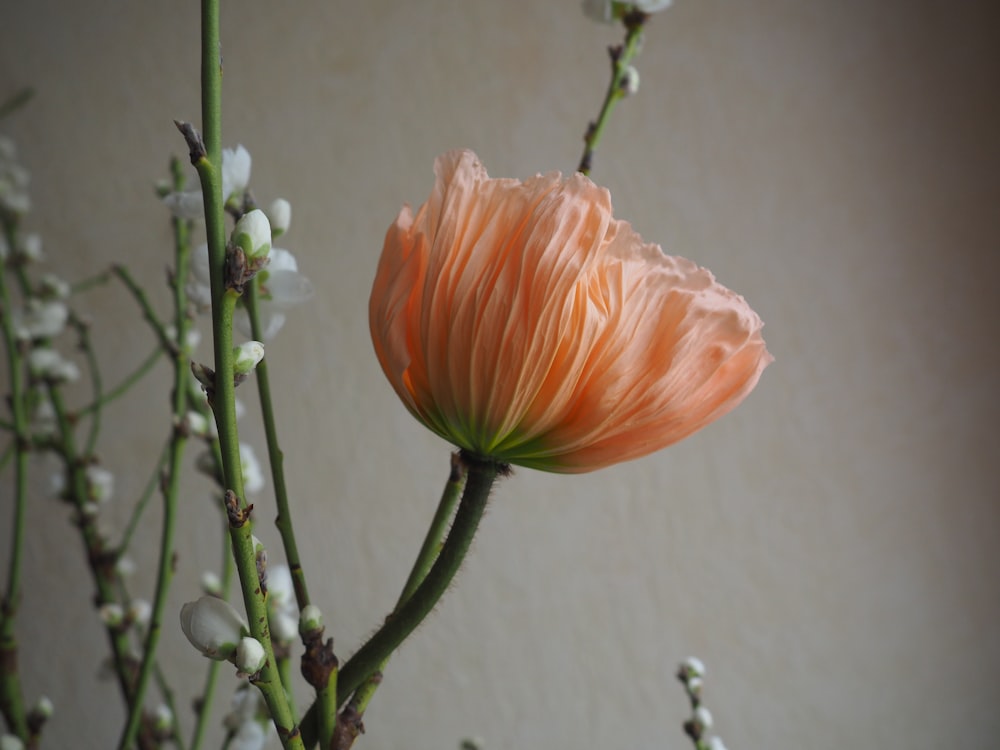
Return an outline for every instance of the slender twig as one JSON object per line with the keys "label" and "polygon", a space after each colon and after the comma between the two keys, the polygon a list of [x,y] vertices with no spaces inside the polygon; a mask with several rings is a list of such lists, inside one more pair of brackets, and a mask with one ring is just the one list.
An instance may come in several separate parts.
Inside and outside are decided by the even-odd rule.
{"label": "slender twig", "polygon": [[629,65],[639,51],[642,35],[642,29],[649,15],[634,9],[622,18],[626,31],[624,45],[608,48],[611,61],[611,78],[597,119],[590,123],[584,137],[585,147],[577,171],[585,175],[590,175],[594,154],[613,110],[618,101],[627,94],[626,85]]}
{"label": "slender twig", "polygon": [[143,312],[144,317],[153,329],[160,345],[165,352],[173,352],[176,346],[170,338],[164,325],[150,303],[144,289],[135,281],[128,269],[118,263],[112,267],[112,273],[123,282],[136,300]]}
{"label": "slender twig", "polygon": [[[163,511],[157,581],[150,619],[143,646],[142,657],[135,685],[135,699],[119,743],[119,750],[125,750],[131,746],[138,731],[142,713],[143,701],[155,663],[155,655],[159,640],[167,597],[174,570],[174,533],[184,454],[188,434],[184,419],[187,408],[187,384],[190,370],[184,343],[188,329],[187,302],[184,280],[188,273],[191,250],[188,223],[175,217],[173,224],[175,245],[174,302],[174,330],[176,338],[170,350],[174,356],[174,373],[172,414],[173,428],[169,448],[168,470],[162,482]],[[174,184],[179,187],[183,184],[183,174],[179,164],[174,164]],[[127,276],[121,276],[128,283]]]}
{"label": "slender twig", "polygon": [[163,347],[157,346],[144,360],[115,387],[103,393],[98,400],[93,401],[77,411],[77,416],[82,417],[106,406],[126,393],[147,374],[151,371],[153,367],[164,353]]}
{"label": "slender twig", "polygon": [[109,282],[112,277],[112,273],[110,269],[106,269],[94,275],[71,284],[70,289],[70,294],[77,294],[88,290],[94,287],[103,285]]}
{"label": "slender twig", "polygon": [[25,106],[35,95],[35,90],[30,87],[25,87],[4,101],[0,106],[0,119],[4,118]]}
{"label": "slender twig", "polygon": [[497,476],[506,472],[507,466],[490,461],[462,455],[469,470],[464,492],[450,532],[436,560],[422,582],[403,606],[396,610],[383,626],[362,646],[340,670],[338,690],[338,703],[342,704],[412,632],[433,608],[447,588],[465,557],[486,507],[490,491]]}
{"label": "slender twig", "polygon": [[167,681],[158,662],[154,668],[154,677],[157,684],[158,688],[163,696],[165,705],[170,709],[171,715],[171,733],[170,742],[175,746],[176,750],[185,750],[185,745],[180,733],[180,725],[177,714],[173,691]]}
{"label": "slender twig", "polygon": [[[397,609],[406,603],[426,577],[429,570],[439,554],[450,522],[455,512],[465,480],[465,468],[458,453],[452,454],[449,476],[435,513],[415,562],[397,603]],[[351,698],[351,704],[359,715],[363,715],[381,682],[380,676],[389,660],[385,659],[378,666],[377,670],[367,677]]]}
{"label": "slender twig", "polygon": [[147,506],[159,482],[170,455],[170,446],[169,441],[163,447],[156,465],[140,497],[134,506],[128,523],[123,533],[121,541],[116,548],[119,557],[127,551],[132,537]]}
{"label": "slender twig", "polygon": [[[101,404],[103,400],[103,383],[99,363],[94,350],[91,344],[88,323],[72,312],[69,318],[70,324],[76,329],[79,340],[79,347],[84,353],[87,363],[94,404]],[[101,409],[98,407],[93,410],[84,449],[84,455],[91,455],[94,451],[101,426]]]}
{"label": "slender twig", "polygon": [[[267,362],[266,358],[258,364],[255,372],[265,431],[266,439],[278,513],[275,523],[281,537],[295,592],[297,604],[300,611],[310,604],[310,600],[296,542],[283,469],[283,452],[280,447],[273,407]],[[262,340],[263,333],[260,321],[258,304],[259,298],[259,278],[255,278],[247,288],[245,302],[251,324],[251,333],[255,340]]]}
{"label": "slender twig", "polygon": [[10,315],[11,299],[8,292],[5,273],[0,268],[0,321],[2,325],[10,386],[10,407],[13,413],[15,466],[13,519],[10,527],[10,542],[7,580],[0,608],[0,710],[10,731],[26,743],[29,733],[18,669],[18,648],[15,633],[15,622],[21,596],[21,570],[24,548],[24,536],[27,495],[29,438],[24,396],[25,387],[22,358]]}

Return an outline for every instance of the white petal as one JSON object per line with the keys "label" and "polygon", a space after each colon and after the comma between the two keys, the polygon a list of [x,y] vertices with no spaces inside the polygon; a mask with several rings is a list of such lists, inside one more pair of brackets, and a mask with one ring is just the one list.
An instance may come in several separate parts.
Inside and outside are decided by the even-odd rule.
{"label": "white petal", "polygon": [[198,219],[202,217],[204,211],[202,194],[200,190],[195,191],[175,192],[167,195],[162,199],[163,203],[167,206],[173,216],[183,219]]}

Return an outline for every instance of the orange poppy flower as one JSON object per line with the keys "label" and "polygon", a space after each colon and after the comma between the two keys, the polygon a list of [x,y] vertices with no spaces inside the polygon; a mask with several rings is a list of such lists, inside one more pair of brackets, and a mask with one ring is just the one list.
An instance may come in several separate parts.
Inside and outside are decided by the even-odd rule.
{"label": "orange poppy flower", "polygon": [[427,202],[415,213],[406,205],[388,231],[370,299],[370,330],[379,362],[400,399],[418,420],[447,440],[476,455],[503,462],[563,473],[585,472],[642,456],[678,441],[734,408],[753,388],[771,359],[761,335],[762,321],[740,296],[717,283],[710,272],[643,241],[626,222],[613,219],[609,192],[578,173],[564,180],[558,172],[526,179],[491,179],[473,152],[454,151],[436,159],[436,184]]}

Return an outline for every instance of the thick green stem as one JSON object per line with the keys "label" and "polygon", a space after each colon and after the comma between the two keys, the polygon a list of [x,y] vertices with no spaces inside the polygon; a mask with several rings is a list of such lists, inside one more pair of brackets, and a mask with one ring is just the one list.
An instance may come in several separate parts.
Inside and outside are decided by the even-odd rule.
{"label": "thick green stem", "polygon": [[626,29],[626,36],[623,46],[610,49],[611,61],[611,78],[598,117],[590,123],[584,139],[585,147],[577,171],[585,175],[590,175],[594,154],[603,134],[611,114],[619,100],[627,94],[626,84],[629,66],[639,51],[644,23],[647,19],[647,15],[639,11],[632,11],[622,19]]}
{"label": "thick green stem", "polygon": [[21,596],[21,569],[23,557],[25,518],[27,499],[28,453],[30,439],[25,404],[25,387],[21,355],[9,313],[11,304],[4,272],[0,268],[0,320],[3,330],[10,386],[10,407],[13,411],[15,463],[14,490],[14,515],[10,528],[10,543],[7,582],[0,608],[0,709],[9,731],[27,743],[29,733],[18,669],[18,653],[15,632],[15,622]]}
{"label": "thick green stem", "polygon": [[[397,603],[397,609],[406,603],[426,577],[442,548],[444,538],[458,503],[465,480],[465,468],[458,454],[452,454],[450,472],[436,511],[414,564]],[[378,676],[385,668],[389,658],[385,658],[378,666],[376,671],[367,677],[355,692],[351,702],[358,714],[363,715],[381,682]]]}
{"label": "thick green stem", "polygon": [[[300,611],[310,604],[310,600],[296,542],[283,469],[283,452],[280,447],[272,401],[267,362],[266,358],[258,364],[255,372],[264,425],[270,464],[278,512],[275,522],[281,537],[295,592],[297,604]],[[259,293],[259,279],[255,278],[247,288],[245,301],[251,324],[251,332],[254,339],[260,341],[263,333],[258,309]]]}
{"label": "thick green stem", "polygon": [[209,258],[215,364],[214,386],[211,401],[218,428],[225,486],[230,492],[227,511],[230,521],[230,538],[251,634],[264,648],[266,660],[263,669],[251,679],[262,692],[284,748],[302,748],[301,738],[279,677],[268,626],[265,598],[258,576],[249,513],[244,494],[235,409],[232,325],[233,313],[238,293],[226,285],[226,236],[221,177],[221,68],[219,22],[219,0],[202,0],[201,79],[202,101],[202,142],[185,131],[202,187]]}
{"label": "thick green stem", "polygon": [[498,474],[507,468],[492,461],[464,456],[468,471],[464,492],[450,532],[433,566],[410,597],[340,670],[338,689],[338,704],[342,704],[417,627],[438,602],[458,570],[470,546],[486,507],[490,491]]}

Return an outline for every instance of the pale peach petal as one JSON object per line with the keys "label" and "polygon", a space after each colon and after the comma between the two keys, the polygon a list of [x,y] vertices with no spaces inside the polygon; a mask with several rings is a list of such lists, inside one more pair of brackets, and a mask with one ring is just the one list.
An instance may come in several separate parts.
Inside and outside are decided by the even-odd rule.
{"label": "pale peach petal", "polygon": [[717,283],[710,272],[643,241],[625,222],[613,220],[609,193],[578,173],[564,181],[556,172],[527,180],[491,179],[473,153],[459,150],[440,157],[435,166],[437,178],[430,198],[415,214],[406,206],[387,233],[370,301],[370,326],[377,357],[397,394],[411,412],[435,432],[469,451],[504,461],[560,472],[587,471],[647,454],[681,439],[734,408],[753,388],[770,359],[760,334],[762,323],[741,297]]}

